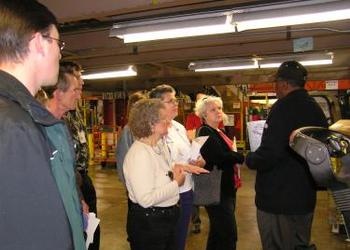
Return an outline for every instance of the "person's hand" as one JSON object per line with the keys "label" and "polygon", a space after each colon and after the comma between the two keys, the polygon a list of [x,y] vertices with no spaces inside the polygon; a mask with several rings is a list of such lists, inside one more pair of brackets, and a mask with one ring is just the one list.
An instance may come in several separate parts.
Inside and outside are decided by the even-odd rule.
{"label": "person's hand", "polygon": [[198,160],[192,160],[191,159],[190,164],[193,165],[203,168],[204,167],[206,163],[204,159],[200,156],[196,159]]}
{"label": "person's hand", "polygon": [[178,184],[178,186],[182,186],[184,183],[185,179],[185,175],[183,167],[183,165],[177,164],[175,164],[173,168],[173,172],[172,170],[173,176],[173,180],[175,180]]}
{"label": "person's hand", "polygon": [[81,200],[81,204],[82,210],[84,214],[89,214],[89,207],[85,201],[86,200]]}
{"label": "person's hand", "polygon": [[209,173],[210,172],[202,167],[197,166],[189,164],[187,164],[183,166],[183,169],[187,172],[195,174]]}

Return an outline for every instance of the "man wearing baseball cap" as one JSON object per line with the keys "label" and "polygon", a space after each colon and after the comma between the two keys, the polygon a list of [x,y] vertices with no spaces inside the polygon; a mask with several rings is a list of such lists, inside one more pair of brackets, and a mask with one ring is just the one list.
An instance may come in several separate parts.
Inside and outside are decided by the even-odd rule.
{"label": "man wearing baseball cap", "polygon": [[278,100],[272,107],[265,124],[260,147],[254,152],[247,153],[246,164],[249,168],[257,171],[255,188],[256,192],[257,219],[260,236],[264,250],[276,250],[315,249],[314,245],[310,245],[311,228],[316,201],[316,186],[309,171],[306,161],[296,154],[289,146],[289,137],[292,131],[298,128],[308,126],[328,126],[324,113],[316,102],[304,88],[307,77],[307,70],[299,63],[295,61],[288,61],[281,64],[275,76],[275,89]]}

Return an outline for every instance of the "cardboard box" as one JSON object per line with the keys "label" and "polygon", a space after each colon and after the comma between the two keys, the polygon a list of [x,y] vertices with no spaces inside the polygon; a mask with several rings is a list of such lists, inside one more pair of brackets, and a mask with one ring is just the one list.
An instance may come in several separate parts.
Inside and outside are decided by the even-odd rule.
{"label": "cardboard box", "polygon": [[348,136],[350,136],[350,120],[348,119],[342,119],[344,120],[339,120],[335,123],[330,126],[329,129],[334,131],[342,133]]}

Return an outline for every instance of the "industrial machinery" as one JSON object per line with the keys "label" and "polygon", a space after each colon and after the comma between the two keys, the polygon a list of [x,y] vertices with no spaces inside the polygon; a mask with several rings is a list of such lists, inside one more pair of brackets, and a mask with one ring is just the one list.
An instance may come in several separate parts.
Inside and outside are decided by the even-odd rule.
{"label": "industrial machinery", "polygon": [[[332,194],[336,206],[343,218],[345,230],[347,236],[347,240],[349,240],[350,226],[350,137],[343,132],[338,132],[343,129],[337,129],[337,131],[333,128],[338,128],[339,126],[331,126],[330,128],[314,127],[305,127],[295,130],[290,137],[290,145],[293,150],[307,161],[312,176],[319,187],[323,187],[329,189]],[[338,162],[337,167],[333,166],[332,162]],[[339,127],[344,129],[344,126]]]}

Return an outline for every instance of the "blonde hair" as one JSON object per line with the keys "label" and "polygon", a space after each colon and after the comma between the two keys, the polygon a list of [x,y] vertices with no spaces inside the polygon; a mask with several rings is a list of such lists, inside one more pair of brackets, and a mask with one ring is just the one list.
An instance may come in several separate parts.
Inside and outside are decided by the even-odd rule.
{"label": "blonde hair", "polygon": [[196,115],[202,119],[203,122],[205,119],[206,114],[207,110],[209,104],[214,103],[220,104],[218,105],[221,107],[223,107],[223,103],[221,98],[220,97],[212,96],[207,96],[202,98],[197,101],[195,107],[195,111]]}

